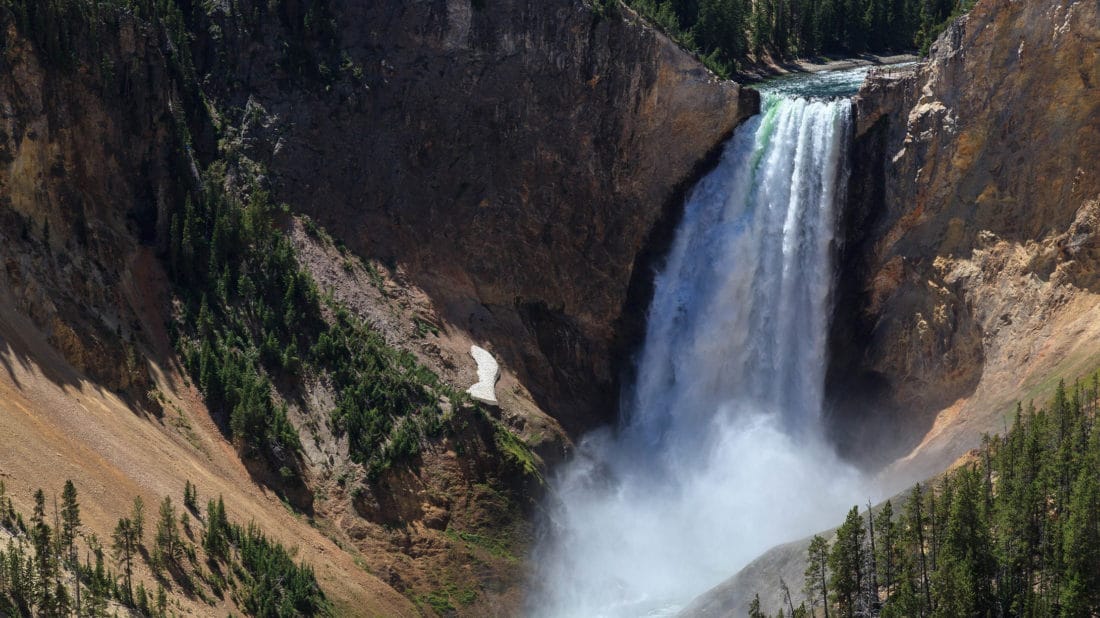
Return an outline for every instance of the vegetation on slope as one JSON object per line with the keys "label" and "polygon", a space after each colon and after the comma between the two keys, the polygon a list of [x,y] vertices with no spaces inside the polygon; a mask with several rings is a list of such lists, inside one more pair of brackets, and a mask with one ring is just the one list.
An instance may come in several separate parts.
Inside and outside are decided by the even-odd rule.
{"label": "vegetation on slope", "polygon": [[[370,543],[369,569],[426,538],[436,548],[440,540],[459,549],[421,564],[402,563],[398,571],[404,581],[396,588],[412,600],[436,583],[418,574],[443,562],[464,560],[462,543],[448,539],[439,528],[415,528],[412,541],[351,537],[339,526],[404,526],[426,516],[415,510],[402,511],[392,498],[424,479],[440,504],[434,524],[497,539],[492,528],[524,521],[520,508],[529,476],[538,476],[534,457],[522,441],[416,361],[414,355],[393,348],[353,310],[318,288],[287,234],[294,218],[287,206],[274,203],[264,189],[270,185],[262,166],[248,159],[240,145],[245,125],[264,113],[259,104],[243,109],[211,98],[219,79],[196,75],[192,55],[208,65],[233,64],[227,40],[263,41],[279,51],[269,68],[282,86],[323,90],[336,69],[354,77],[354,66],[342,59],[329,5],[325,0],[216,3],[169,0],[0,0],[0,40],[15,30],[8,47],[21,53],[30,45],[29,63],[40,62],[48,83],[82,82],[110,108],[145,100],[146,88],[155,87],[166,107],[149,111],[172,167],[170,178],[157,177],[136,236],[159,249],[173,292],[171,338],[191,382],[198,388],[219,427],[238,449],[256,480],[275,487],[292,506],[307,511],[318,505],[321,521],[309,520],[351,553]],[[246,581],[255,581],[257,591],[269,587],[262,575],[230,574],[209,566],[188,576],[197,591],[234,590],[240,607],[268,616],[271,603],[241,592]],[[456,568],[450,582],[465,592],[456,603],[495,593],[500,573],[518,568],[484,564],[475,572]],[[147,559],[171,575],[190,560],[186,543],[177,543],[170,527],[164,527],[164,550],[151,550]],[[133,520],[115,531],[123,541],[135,538]],[[170,600],[192,589],[183,584],[166,590]],[[497,516],[489,499],[489,492],[507,506]],[[142,589],[136,580],[126,602],[135,602]],[[245,548],[248,530],[232,543]],[[527,542],[518,532],[509,548]],[[288,581],[284,572],[267,578]],[[237,557],[243,569],[253,562]]]}
{"label": "vegetation on slope", "polygon": [[[786,610],[796,616],[956,617],[961,616],[1100,616],[1100,428],[1097,424],[1097,408],[1100,401],[1100,376],[1094,375],[1089,384],[1060,385],[1046,408],[1017,406],[1015,424],[1004,437],[988,437],[969,462],[946,474],[934,484],[914,486],[897,512],[888,501],[874,514],[853,507],[831,544],[819,535],[810,543],[805,588],[808,604]],[[764,616],[755,600],[750,612],[755,618]]]}
{"label": "vegetation on slope", "polygon": [[[918,49],[926,51],[950,20],[972,7],[974,0],[625,0],[628,4],[648,17],[684,46],[698,53],[707,65],[721,75],[728,76],[752,59],[761,59],[765,54],[777,59],[814,57],[823,54],[850,54]],[[597,2],[597,11],[614,11],[614,2]]]}
{"label": "vegetation on slope", "polygon": [[[300,478],[300,435],[288,418],[288,408],[303,396],[306,381],[331,383],[338,402],[329,419],[338,433],[348,435],[351,457],[376,475],[396,461],[407,461],[419,452],[422,437],[443,432],[440,398],[463,399],[407,354],[387,347],[379,336],[337,303],[321,297],[310,277],[299,268],[292,246],[280,226],[288,222],[287,208],[276,209],[261,188],[226,182],[225,152],[214,153],[201,183],[193,177],[189,120],[208,114],[197,86],[190,51],[193,37],[188,20],[200,19],[204,4],[169,0],[49,0],[0,0],[46,62],[64,71],[83,64],[99,70],[106,83],[113,59],[96,54],[102,41],[115,37],[126,18],[162,30],[176,86],[185,100],[185,109],[176,113],[178,159],[166,264],[179,299],[179,324],[174,325],[174,340],[189,372],[226,431],[248,459],[259,460],[288,480]],[[328,3],[260,2],[240,16],[257,27],[270,15],[287,33],[282,68],[305,78],[322,78],[324,62],[317,59],[335,49],[335,29]],[[233,169],[232,176],[256,179],[257,172]]]}
{"label": "vegetation on slope", "polygon": [[[311,567],[294,561],[288,549],[269,539],[253,524],[242,526],[228,521],[222,499],[210,501],[204,517],[192,507],[178,515],[169,496],[160,504],[152,544],[147,544],[144,503],[136,497],[130,516],[120,519],[107,545],[83,530],[76,488],[70,480],[64,487],[60,508],[55,501],[51,512],[43,490],[36,491],[34,512],[27,521],[15,508],[0,482],[0,538],[7,537],[6,549],[0,551],[0,614],[10,616],[66,617],[72,615],[94,617],[111,615],[119,605],[156,618],[179,615],[168,591],[199,598],[212,606],[231,600],[246,616],[269,618],[331,615],[332,607],[319,587]],[[135,566],[144,559],[156,578],[155,592],[142,582],[133,583]],[[191,514],[201,522],[197,543],[191,525]],[[197,498],[188,482],[184,503]]]}
{"label": "vegetation on slope", "polygon": [[311,278],[300,269],[291,244],[278,222],[289,218],[286,209],[275,209],[263,191],[253,187],[246,204],[223,191],[224,175],[217,165],[209,172],[205,190],[196,201],[186,200],[183,212],[172,216],[169,270],[182,299],[178,345],[189,371],[201,389],[211,410],[221,415],[232,436],[247,457],[259,456],[285,477],[296,477],[300,437],[287,418],[287,402],[301,396],[308,381],[331,383],[337,402],[329,420],[338,433],[348,435],[350,456],[376,476],[395,462],[408,461],[419,453],[422,439],[441,435],[445,425],[439,399],[460,400],[462,396],[439,381],[410,354],[387,347],[381,337],[333,300],[322,298]]}

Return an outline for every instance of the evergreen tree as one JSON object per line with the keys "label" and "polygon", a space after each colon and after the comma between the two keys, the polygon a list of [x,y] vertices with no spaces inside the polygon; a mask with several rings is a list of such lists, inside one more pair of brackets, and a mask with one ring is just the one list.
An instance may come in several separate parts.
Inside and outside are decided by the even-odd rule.
{"label": "evergreen tree", "polygon": [[220,495],[217,502],[210,500],[207,507],[206,523],[203,539],[204,550],[210,559],[224,561],[228,559],[229,545],[229,526],[222,497]]}
{"label": "evergreen tree", "polygon": [[1063,542],[1066,559],[1066,575],[1062,598],[1062,616],[1094,616],[1100,614],[1100,480],[1100,430],[1093,429],[1074,483]]}
{"label": "evergreen tree", "polygon": [[188,508],[192,512],[198,512],[199,508],[198,499],[199,501],[198,491],[190,481],[188,480],[184,486],[184,506]]}
{"label": "evergreen tree", "polygon": [[54,606],[53,587],[56,566],[53,549],[53,536],[50,526],[46,523],[45,502],[45,496],[42,490],[38,489],[34,496],[35,504],[31,522],[31,534],[34,551],[34,574],[37,585],[37,598],[36,602],[41,611],[48,611]]}
{"label": "evergreen tree", "polygon": [[160,506],[155,539],[155,550],[160,562],[165,561],[177,562],[182,549],[177,523],[177,519],[174,507],[169,496],[166,496]]}
{"label": "evergreen tree", "polygon": [[807,566],[804,574],[805,578],[804,592],[810,604],[810,609],[813,613],[819,605],[823,608],[825,618],[829,617],[829,589],[828,585],[829,575],[829,546],[827,540],[816,534],[811,540],[808,550],[807,561]]}
{"label": "evergreen tree", "polygon": [[954,17],[969,9],[974,0],[626,0],[682,44],[698,52],[709,66],[721,74],[727,74],[747,60],[760,60],[765,55],[780,58],[792,56],[811,57],[820,53],[854,53],[910,50],[919,48],[925,50]]}
{"label": "evergreen tree", "polygon": [[61,543],[66,549],[66,559],[70,565],[75,565],[77,561],[75,549],[75,540],[80,531],[81,525],[80,510],[75,486],[71,480],[67,480],[62,493],[61,518],[62,522],[61,535]]}
{"label": "evergreen tree", "polygon": [[[1073,617],[1100,616],[1100,431],[1096,417],[1100,386],[1100,373],[1089,380],[1058,384],[1048,405],[1037,410],[1033,402],[1016,407],[1012,428],[1003,438],[986,437],[970,462],[942,475],[933,491],[916,484],[903,503],[902,516],[894,521],[892,503],[886,502],[868,525],[875,561],[858,559],[862,532],[856,507],[849,514],[830,551],[820,536],[812,540],[808,557],[806,593],[812,608],[823,594],[821,554],[828,554],[828,612],[886,618],[974,616]],[[859,565],[866,567],[861,587]]]}
{"label": "evergreen tree", "polygon": [[761,609],[759,595],[755,595],[750,604],[748,612],[749,618],[768,618],[765,613]]}
{"label": "evergreen tree", "polygon": [[876,556],[877,578],[878,584],[882,587],[887,598],[893,593],[898,571],[899,557],[899,544],[897,524],[894,520],[892,502],[888,499],[875,517],[874,524],[876,539]]}
{"label": "evergreen tree", "polygon": [[131,515],[130,519],[137,545],[142,545],[144,537],[144,502],[140,495],[135,497],[132,506]]}
{"label": "evergreen tree", "polygon": [[829,568],[832,575],[830,582],[833,598],[838,615],[844,618],[854,618],[861,609],[859,605],[864,575],[863,566],[865,558],[863,543],[865,532],[862,518],[857,507],[852,507],[845,521],[837,531],[836,539],[829,556]]}
{"label": "evergreen tree", "polygon": [[992,607],[991,583],[993,575],[993,563],[988,535],[989,525],[982,515],[980,482],[981,478],[978,470],[972,467],[960,471],[949,484],[953,489],[944,531],[942,551],[934,583],[936,598],[934,616],[976,616],[990,615]]}
{"label": "evergreen tree", "polygon": [[112,547],[115,559],[123,569],[125,577],[125,594],[123,598],[124,603],[132,604],[134,599],[132,582],[133,562],[134,556],[138,549],[140,536],[138,530],[132,519],[124,518],[119,520],[112,537]]}

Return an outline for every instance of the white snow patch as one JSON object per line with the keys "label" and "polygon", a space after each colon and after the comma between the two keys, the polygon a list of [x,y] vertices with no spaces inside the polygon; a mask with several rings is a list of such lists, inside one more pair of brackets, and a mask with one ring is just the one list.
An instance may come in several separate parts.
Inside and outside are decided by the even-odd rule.
{"label": "white snow patch", "polygon": [[470,354],[477,363],[479,381],[467,390],[474,400],[491,405],[499,405],[495,392],[495,385],[500,376],[499,366],[492,354],[479,346],[473,345],[470,350]]}

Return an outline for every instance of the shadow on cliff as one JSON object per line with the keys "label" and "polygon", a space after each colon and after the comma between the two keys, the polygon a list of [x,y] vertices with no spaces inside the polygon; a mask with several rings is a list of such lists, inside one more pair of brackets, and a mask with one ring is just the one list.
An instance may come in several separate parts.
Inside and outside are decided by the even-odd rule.
{"label": "shadow on cliff", "polygon": [[[912,451],[931,430],[939,412],[959,400],[971,396],[977,388],[984,366],[981,329],[959,289],[939,288],[935,296],[928,281],[905,269],[872,271],[877,241],[897,220],[886,208],[890,129],[886,115],[852,142],[851,171],[847,191],[847,204],[839,223],[838,237],[844,240],[838,249],[834,307],[829,336],[825,413],[827,432],[843,457],[866,469],[876,469]],[[913,330],[900,321],[907,316],[932,316],[936,310],[945,312],[950,332],[920,349],[919,341],[890,339]],[[912,362],[944,365],[926,374],[943,378],[937,383],[914,381],[900,385],[879,368],[888,365],[895,375],[907,375]],[[883,271],[895,275],[893,293],[880,298],[874,276],[883,277]]]}
{"label": "shadow on cliff", "polygon": [[[493,342],[493,351],[499,355],[505,366],[517,372],[539,407],[553,416],[573,439],[598,426],[615,423],[619,417],[623,391],[634,383],[635,356],[644,343],[648,311],[654,292],[654,283],[673,241],[692,188],[718,164],[735,127],[722,135],[674,186],[632,260],[627,288],[616,318],[610,325],[611,336],[606,340],[591,338],[591,327],[561,306],[551,306],[544,300],[516,296],[511,305],[479,305],[473,290],[458,291],[441,286],[436,268],[429,273],[413,274],[413,279],[427,291],[446,320],[467,330],[474,338]],[[759,112],[760,98],[756,91],[747,88],[740,91],[741,105],[749,111],[742,120]],[[600,290],[586,290],[585,294],[598,294]],[[451,280],[461,279],[464,275],[455,275]]]}
{"label": "shadow on cliff", "polygon": [[[0,366],[15,389],[34,399],[33,381],[39,376],[65,392],[90,390],[100,396],[115,395],[137,413],[145,408],[129,393],[111,391],[85,376],[64,359],[29,322],[18,324],[13,331],[10,308],[5,307],[0,318]],[[20,322],[20,316],[15,316]]]}

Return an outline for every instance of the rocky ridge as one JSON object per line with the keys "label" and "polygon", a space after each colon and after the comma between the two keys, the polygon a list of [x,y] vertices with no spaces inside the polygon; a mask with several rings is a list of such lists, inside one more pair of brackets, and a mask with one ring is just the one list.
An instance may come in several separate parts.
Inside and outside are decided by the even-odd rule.
{"label": "rocky ridge", "polygon": [[[1097,363],[1097,246],[1095,222],[1100,201],[1100,177],[1095,173],[1100,150],[1100,18],[1096,3],[1067,0],[1057,2],[981,0],[938,39],[928,60],[911,73],[871,77],[854,101],[856,127],[842,279],[834,325],[829,383],[838,440],[855,456],[875,449],[878,462],[904,457],[895,468],[912,480],[933,474],[977,443],[981,433],[1002,431],[1016,400],[1048,395],[1050,375],[1081,375]],[[862,440],[873,440],[886,448],[862,449]]]}

